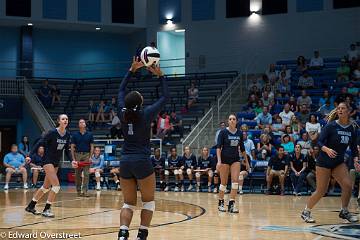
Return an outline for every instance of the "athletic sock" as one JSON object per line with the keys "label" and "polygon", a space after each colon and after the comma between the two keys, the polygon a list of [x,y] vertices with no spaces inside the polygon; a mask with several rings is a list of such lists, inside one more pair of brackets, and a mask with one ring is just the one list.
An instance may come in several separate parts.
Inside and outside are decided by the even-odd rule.
{"label": "athletic sock", "polygon": [[50,209],[51,207],[51,203],[48,201],[47,201],[43,211],[45,212],[45,211]]}
{"label": "athletic sock", "polygon": [[197,182],[197,186],[200,187],[200,182]]}
{"label": "athletic sock", "polygon": [[137,239],[144,240],[146,240],[148,235],[148,229],[142,228],[140,228],[145,226],[140,226],[139,230],[138,231]]}
{"label": "athletic sock", "polygon": [[118,238],[123,237],[127,239],[129,236],[129,228],[127,226],[123,225],[121,226],[120,227],[118,235]]}
{"label": "athletic sock", "polygon": [[37,203],[36,199],[34,197],[28,205],[28,207],[32,209],[35,208],[35,207]]}

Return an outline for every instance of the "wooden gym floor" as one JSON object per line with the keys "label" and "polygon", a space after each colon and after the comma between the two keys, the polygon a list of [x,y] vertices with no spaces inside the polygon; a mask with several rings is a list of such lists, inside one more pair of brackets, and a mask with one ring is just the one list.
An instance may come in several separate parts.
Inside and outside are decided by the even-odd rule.
{"label": "wooden gym floor", "polygon": [[[192,193],[156,192],[156,210],[150,230],[149,239],[167,240],[198,239],[269,239],[273,240],[284,239],[298,240],[296,239],[333,239],[332,237],[343,239],[360,239],[360,224],[345,224],[338,216],[340,197],[324,197],[312,213],[318,223],[311,225],[303,223],[299,216],[307,197],[282,196],[268,196],[257,194],[247,194],[237,197],[240,214],[218,213],[217,208],[217,195],[212,193]],[[40,233],[45,234],[55,233],[80,234],[81,239],[116,239],[119,225],[119,214],[122,204],[122,193],[117,191],[91,192],[91,198],[77,198],[73,186],[62,190],[53,206],[53,210],[56,215],[54,219],[48,219],[41,216],[35,216],[24,211],[26,204],[30,201],[34,190],[18,190],[0,191],[0,239],[22,239],[20,238],[9,238],[17,233],[32,233],[32,240],[37,232],[38,239],[45,239],[40,237]],[[139,225],[139,207],[135,212],[130,234],[130,239],[134,239],[136,235],[136,230]],[[356,201],[352,198],[350,210],[354,212],[358,212]],[[38,204],[37,210],[42,210],[44,201]]]}

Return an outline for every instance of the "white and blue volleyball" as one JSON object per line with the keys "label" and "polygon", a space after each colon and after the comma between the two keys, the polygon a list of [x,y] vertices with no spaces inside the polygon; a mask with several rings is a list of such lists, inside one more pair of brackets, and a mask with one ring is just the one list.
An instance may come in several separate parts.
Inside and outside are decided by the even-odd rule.
{"label": "white and blue volleyball", "polygon": [[140,56],[141,60],[146,67],[148,67],[154,64],[154,65],[158,65],[160,60],[160,54],[158,50],[154,47],[152,47],[148,46],[143,49]]}

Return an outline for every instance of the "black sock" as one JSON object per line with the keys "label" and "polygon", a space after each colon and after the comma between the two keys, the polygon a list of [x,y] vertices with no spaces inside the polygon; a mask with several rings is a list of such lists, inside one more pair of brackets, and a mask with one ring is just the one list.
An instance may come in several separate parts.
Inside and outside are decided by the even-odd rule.
{"label": "black sock", "polygon": [[28,205],[28,207],[32,209],[35,208],[35,207],[37,203],[36,201],[32,200],[31,201]]}
{"label": "black sock", "polygon": [[141,240],[146,240],[148,235],[148,229],[139,229],[137,237],[138,238]]}
{"label": "black sock", "polygon": [[123,237],[128,238],[129,236],[129,231],[125,229],[120,229],[118,234],[118,238]]}
{"label": "black sock", "polygon": [[235,200],[230,200],[229,203],[229,207],[235,204]]}
{"label": "black sock", "polygon": [[218,205],[224,204],[224,199],[219,199],[219,201]]}
{"label": "black sock", "polygon": [[50,203],[46,203],[46,204],[43,211],[49,210],[51,208],[51,204]]}

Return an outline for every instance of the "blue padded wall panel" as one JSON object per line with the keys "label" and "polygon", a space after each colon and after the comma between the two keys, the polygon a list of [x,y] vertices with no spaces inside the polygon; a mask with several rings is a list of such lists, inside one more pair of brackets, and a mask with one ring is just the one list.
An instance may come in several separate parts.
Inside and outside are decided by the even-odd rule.
{"label": "blue padded wall panel", "polygon": [[323,4],[324,6],[323,0],[297,0],[297,12],[301,12],[318,11],[322,11],[323,9]]}
{"label": "blue padded wall panel", "polygon": [[192,0],[192,20],[194,21],[207,20],[211,20],[215,19],[215,0]]}
{"label": "blue padded wall panel", "polygon": [[52,19],[66,20],[67,16],[67,0],[55,0],[57,1],[51,0],[43,0],[43,18]]}
{"label": "blue padded wall panel", "polygon": [[100,22],[101,22],[101,0],[78,0],[78,20],[81,21]]}

